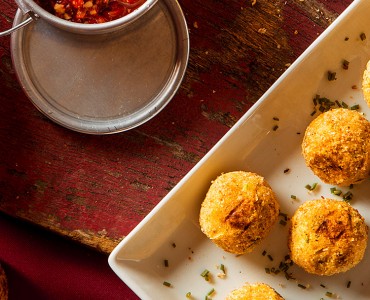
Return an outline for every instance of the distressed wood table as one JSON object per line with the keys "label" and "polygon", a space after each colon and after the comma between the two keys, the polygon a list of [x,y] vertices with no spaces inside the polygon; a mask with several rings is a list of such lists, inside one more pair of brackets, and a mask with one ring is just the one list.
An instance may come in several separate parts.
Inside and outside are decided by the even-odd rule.
{"label": "distressed wood table", "polygon": [[[128,234],[233,125],[243,115],[295,60],[352,1],[348,0],[228,0],[179,0],[189,27],[191,51],[186,75],[179,90],[169,105],[153,119],[138,128],[114,135],[96,136],[77,133],[55,124],[41,114],[26,97],[17,80],[12,64],[9,37],[0,37],[0,210],[8,215],[26,220],[108,254],[124,236]],[[0,5],[0,31],[10,28],[16,11],[16,3],[12,0],[1,0]]]}

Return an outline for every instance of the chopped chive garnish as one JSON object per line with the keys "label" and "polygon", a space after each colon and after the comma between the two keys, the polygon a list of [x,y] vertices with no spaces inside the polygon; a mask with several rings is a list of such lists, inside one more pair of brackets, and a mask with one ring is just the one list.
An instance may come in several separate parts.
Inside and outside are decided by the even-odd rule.
{"label": "chopped chive garnish", "polygon": [[225,273],[225,267],[222,263],[220,266],[220,270],[224,273]]}
{"label": "chopped chive garnish", "polygon": [[331,187],[333,188],[330,188],[331,193],[335,195],[340,196],[342,193],[343,192],[335,187]]}
{"label": "chopped chive garnish", "polygon": [[266,256],[272,261],[273,261],[273,257],[269,254]]}
{"label": "chopped chive garnish", "polygon": [[331,297],[333,296],[333,293],[328,291],[325,293],[326,296]]}
{"label": "chopped chive garnish", "polygon": [[351,189],[355,186],[353,184],[350,184],[349,189]]}
{"label": "chopped chive garnish", "polygon": [[186,295],[187,298],[190,298],[192,294],[190,293],[192,292],[187,292]]}
{"label": "chopped chive garnish", "polygon": [[357,110],[361,107],[357,104],[354,105],[349,108],[352,110]]}
{"label": "chopped chive garnish", "polygon": [[288,223],[284,220],[281,220],[280,219],[279,224],[284,226]]}
{"label": "chopped chive garnish", "polygon": [[208,296],[212,295],[215,291],[215,289],[213,288],[207,293],[207,297]]}
{"label": "chopped chive garnish", "polygon": [[288,220],[288,215],[286,213],[280,212],[279,211],[279,216],[281,216],[285,219],[283,220]]}
{"label": "chopped chive garnish", "polygon": [[363,41],[366,40],[366,34],[365,33],[361,33],[360,35],[360,39]]}
{"label": "chopped chive garnish", "polygon": [[292,198],[290,199],[294,199],[294,200],[298,198],[294,195],[289,196]]}
{"label": "chopped chive garnish", "polygon": [[293,277],[291,273],[285,272],[284,271],[285,278],[288,280],[293,279]]}
{"label": "chopped chive garnish", "polygon": [[265,272],[268,274],[272,273],[271,272],[269,268],[265,268]]}
{"label": "chopped chive garnish", "polygon": [[164,262],[164,266],[167,267],[169,266],[169,263],[167,259],[165,259]]}
{"label": "chopped chive garnish", "polygon": [[273,120],[278,121],[279,121],[279,118],[277,117],[273,117]]}
{"label": "chopped chive garnish", "polygon": [[207,281],[209,281],[209,272],[210,274],[209,270],[205,269],[201,274],[202,277]]}
{"label": "chopped chive garnish", "polygon": [[317,104],[317,102],[320,97],[319,95],[316,95],[314,99],[313,97],[313,103],[315,107]]}
{"label": "chopped chive garnish", "polygon": [[174,243],[172,243],[172,247],[175,248],[176,248],[176,244]]}
{"label": "chopped chive garnish", "polygon": [[343,100],[341,104],[343,108],[348,108],[348,104],[346,104]]}
{"label": "chopped chive garnish", "polygon": [[166,281],[164,281],[163,284],[164,286],[171,287],[171,283],[170,283]]}
{"label": "chopped chive garnish", "polygon": [[267,253],[265,249],[262,253],[262,254],[264,257]]}
{"label": "chopped chive garnish", "polygon": [[312,185],[307,184],[305,187],[307,189],[311,191],[315,190],[316,186],[317,188],[317,183],[313,183]]}
{"label": "chopped chive garnish", "polygon": [[291,169],[288,168],[284,169],[284,173],[288,173],[290,170]]}
{"label": "chopped chive garnish", "polygon": [[325,288],[327,287],[323,284],[320,284],[321,287]]}
{"label": "chopped chive garnish", "polygon": [[350,288],[351,285],[351,281],[348,281],[347,286],[345,287]]}
{"label": "chopped chive garnish", "polygon": [[343,69],[348,70],[349,66],[349,61],[348,61],[344,59],[342,63],[342,65]]}
{"label": "chopped chive garnish", "polygon": [[348,201],[352,200],[353,196],[352,192],[349,191],[347,192],[343,195],[343,199],[344,201]]}
{"label": "chopped chive garnish", "polygon": [[280,126],[276,125],[275,126],[274,125],[272,129],[274,130],[272,131],[276,131],[279,127]]}
{"label": "chopped chive garnish", "polygon": [[316,114],[316,110],[312,111],[310,115],[312,116]]}
{"label": "chopped chive garnish", "polygon": [[303,288],[301,289],[306,289],[307,287],[305,285],[298,283],[298,287]]}
{"label": "chopped chive garnish", "polygon": [[328,71],[327,75],[327,79],[330,81],[336,80],[336,72],[334,72]]}

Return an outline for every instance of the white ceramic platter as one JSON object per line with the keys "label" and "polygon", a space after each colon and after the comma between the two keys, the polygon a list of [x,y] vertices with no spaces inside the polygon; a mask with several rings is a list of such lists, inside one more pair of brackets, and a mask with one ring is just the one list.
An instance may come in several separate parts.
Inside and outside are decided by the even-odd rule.
{"label": "white ceramic platter", "polygon": [[[272,232],[253,253],[237,257],[218,248],[201,233],[198,222],[199,208],[211,181],[223,172],[238,170],[253,171],[265,177],[275,192],[281,205],[281,211],[291,216],[304,201],[321,197],[340,198],[331,194],[329,185],[324,184],[307,168],[301,155],[301,143],[305,129],[313,117],[313,98],[316,94],[334,100],[344,101],[351,106],[359,103],[361,112],[369,119],[370,111],[363,98],[361,87],[361,78],[366,64],[370,57],[370,1],[358,1],[354,2],[303,54],[265,94],[132,232],[114,249],[109,258],[109,264],[116,274],[142,299],[186,299],[186,293],[191,292],[193,299],[203,299],[213,289],[212,299],[223,299],[232,290],[239,287],[245,282],[264,282],[272,286],[286,299],[329,299],[327,292],[333,293],[339,299],[370,299],[370,253],[368,248],[361,263],[348,272],[330,277],[323,277],[307,274],[296,266],[289,268],[296,280],[287,280],[283,274],[273,275],[265,273],[265,268],[277,267],[287,253],[287,227],[277,223]],[[351,190],[354,196],[351,202],[370,224],[370,181],[366,181]],[[226,268],[226,278],[219,278],[217,267],[222,263]],[[318,188],[313,192],[308,192],[304,185],[319,182]],[[207,268],[213,276],[209,283],[200,275]],[[336,72],[336,80],[330,82],[327,78],[327,71]],[[350,63],[347,71],[341,67],[344,59]],[[273,261],[262,255],[263,251],[271,255]],[[365,40],[360,39],[361,32],[368,36]],[[163,286],[164,281],[171,283],[171,287]],[[164,260],[168,260],[168,267],[164,267]],[[297,200],[291,199],[291,195],[296,195]],[[298,284],[305,285],[306,289],[300,288]],[[276,124],[278,129],[272,130]]]}

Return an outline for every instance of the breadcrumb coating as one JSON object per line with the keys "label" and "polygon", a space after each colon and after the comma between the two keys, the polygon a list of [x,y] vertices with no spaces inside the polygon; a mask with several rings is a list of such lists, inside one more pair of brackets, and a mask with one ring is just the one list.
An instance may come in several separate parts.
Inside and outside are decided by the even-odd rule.
{"label": "breadcrumb coating", "polygon": [[346,186],[359,183],[370,176],[370,123],[363,115],[356,111],[342,108],[338,108],[326,112],[320,115],[310,123],[306,130],[302,145],[302,153],[307,166],[325,183],[341,186]]}
{"label": "breadcrumb coating", "polygon": [[264,283],[258,283],[252,284],[246,283],[240,288],[232,291],[226,298],[226,300],[284,300],[284,298],[279,294],[271,287],[268,285]]}
{"label": "breadcrumb coating", "polygon": [[362,89],[365,100],[368,106],[370,107],[370,62],[369,60],[363,73],[362,85]]}
{"label": "breadcrumb coating", "polygon": [[338,273],[345,272],[357,265],[362,260],[367,246],[368,234],[368,228],[359,212],[345,201],[329,199],[320,199],[306,202],[297,209],[291,220],[291,225],[289,234],[288,245],[290,252],[290,256],[294,263],[301,267],[309,273],[329,276]]}
{"label": "breadcrumb coating", "polygon": [[201,230],[217,245],[226,251],[237,254],[242,254],[250,252],[262,239],[266,237],[277,220],[279,212],[279,205],[272,190],[264,178],[254,173],[238,171],[223,174],[213,181],[202,204],[199,219]]}

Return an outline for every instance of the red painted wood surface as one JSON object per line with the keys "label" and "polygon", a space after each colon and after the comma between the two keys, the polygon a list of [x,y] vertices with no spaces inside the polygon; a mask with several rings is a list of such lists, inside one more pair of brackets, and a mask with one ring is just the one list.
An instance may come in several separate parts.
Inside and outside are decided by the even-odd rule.
{"label": "red painted wood surface", "polygon": [[[9,36],[0,39],[0,210],[11,216],[24,219],[107,253],[145,217],[153,208],[259,98],[289,66],[352,1],[348,0],[283,0],[279,1],[255,0],[179,0],[189,27],[191,48],[188,69],[181,87],[169,105],[153,119],[138,128],[118,134],[105,136],[92,136],[71,131],[53,123],[39,112],[26,97],[18,83],[12,66]],[[10,28],[16,10],[14,0],[1,0],[0,5],[0,30]]]}

